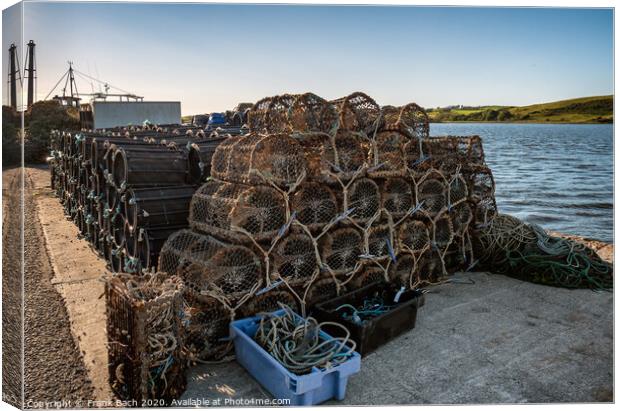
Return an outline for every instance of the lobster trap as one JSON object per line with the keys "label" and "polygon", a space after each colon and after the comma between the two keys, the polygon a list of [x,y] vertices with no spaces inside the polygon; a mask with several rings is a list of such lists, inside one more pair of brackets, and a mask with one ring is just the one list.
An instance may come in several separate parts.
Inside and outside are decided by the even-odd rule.
{"label": "lobster trap", "polygon": [[109,383],[115,394],[123,400],[135,400],[139,404],[146,399],[160,399],[169,402],[179,397],[185,388],[184,364],[181,351],[184,335],[178,314],[182,309],[183,282],[177,277],[170,277],[165,274],[157,273],[138,277],[123,275],[111,278],[106,282],[105,291],[107,310],[108,359]]}

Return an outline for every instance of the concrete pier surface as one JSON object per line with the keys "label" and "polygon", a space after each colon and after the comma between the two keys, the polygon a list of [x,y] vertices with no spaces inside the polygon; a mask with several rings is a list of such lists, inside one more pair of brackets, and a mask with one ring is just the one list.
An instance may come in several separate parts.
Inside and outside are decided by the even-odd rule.
{"label": "concrete pier surface", "polygon": [[[484,273],[460,273],[453,277],[458,280],[473,280],[474,284],[455,283],[432,287],[426,296],[426,303],[419,311],[415,329],[402,335],[363,359],[360,373],[350,378],[345,401],[327,403],[337,405],[442,404],[584,402],[613,402],[613,293],[563,289],[531,284],[500,275]],[[102,287],[99,277],[106,272],[103,263],[84,239],[77,239],[76,227],[62,216],[61,206],[51,193],[48,170],[44,168],[26,168],[26,178],[30,180],[30,191],[26,193],[26,204],[36,205],[36,218],[28,224],[37,224],[41,231],[39,247],[29,248],[48,256],[52,273],[43,279],[64,301],[66,317],[65,324],[73,338],[54,353],[46,346],[26,348],[67,358],[72,349],[71,362],[81,362],[84,376],[91,387],[80,394],[104,401],[112,397],[107,384],[105,334],[105,306],[100,298]],[[199,365],[188,370],[188,387],[181,400],[221,399],[223,405],[232,399],[238,404],[253,399],[271,396],[235,362]],[[49,321],[57,321],[51,310]],[[32,306],[31,310],[46,310]]]}
{"label": "concrete pier surface", "polygon": [[[426,296],[426,303],[418,312],[416,327],[363,359],[360,373],[350,378],[345,400],[341,402],[332,401],[332,405],[447,404],[592,402],[609,402],[613,400],[613,293],[561,289],[527,283],[501,275],[482,273],[459,273],[454,279],[473,280],[475,284],[446,284],[432,288]],[[225,402],[228,397],[240,400],[271,397],[235,361],[224,364],[198,366],[190,370],[187,389],[182,399],[197,398]]]}

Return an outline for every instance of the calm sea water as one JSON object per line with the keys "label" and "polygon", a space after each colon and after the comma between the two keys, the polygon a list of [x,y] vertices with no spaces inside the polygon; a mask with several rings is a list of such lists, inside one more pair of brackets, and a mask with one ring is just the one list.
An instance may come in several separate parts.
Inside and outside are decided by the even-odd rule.
{"label": "calm sea water", "polygon": [[613,243],[613,125],[575,125],[464,123],[430,124],[431,136],[450,135],[479,135],[482,139],[487,163],[492,169],[496,184],[496,198],[500,212],[513,215],[527,222],[536,223],[547,229],[594,238]]}

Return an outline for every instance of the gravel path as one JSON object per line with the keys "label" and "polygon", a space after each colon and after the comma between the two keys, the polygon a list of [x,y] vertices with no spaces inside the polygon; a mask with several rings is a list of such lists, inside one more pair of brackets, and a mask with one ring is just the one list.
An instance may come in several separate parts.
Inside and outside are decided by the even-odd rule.
{"label": "gravel path", "polygon": [[22,287],[20,233],[20,199],[17,191],[19,187],[20,169],[13,169],[3,171],[3,222],[2,229],[3,233],[2,294],[2,318],[3,336],[2,340],[3,360],[2,365],[3,401],[19,408],[22,398],[22,389],[21,346],[22,340],[21,331],[22,327],[21,316],[21,291]]}
{"label": "gravel path", "polygon": [[[63,299],[51,283],[53,272],[43,241],[43,234],[38,217],[30,178],[26,173],[24,206],[25,214],[24,242],[25,252],[25,357],[24,367],[25,371],[25,407],[57,407],[56,401],[65,401],[61,406],[70,407],[75,406],[77,401],[93,399],[93,390],[88,378],[81,354],[77,348],[70,330],[69,322]],[[19,208],[11,208],[12,212],[5,222],[7,233],[19,229]],[[17,255],[13,249],[13,254],[4,254],[5,260],[19,261],[19,249]],[[18,180],[14,179],[10,192],[11,198],[17,191]],[[7,305],[6,299],[3,307]]]}

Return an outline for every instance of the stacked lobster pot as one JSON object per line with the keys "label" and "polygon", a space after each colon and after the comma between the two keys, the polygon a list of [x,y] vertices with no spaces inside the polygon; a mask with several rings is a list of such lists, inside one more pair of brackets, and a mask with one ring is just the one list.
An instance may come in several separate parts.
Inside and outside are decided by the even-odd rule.
{"label": "stacked lobster pot", "polygon": [[317,304],[348,290],[356,289],[376,281],[384,281],[413,289],[441,282],[451,273],[473,264],[471,237],[474,228],[487,226],[496,213],[493,177],[485,163],[481,141],[477,136],[429,138],[428,118],[423,109],[414,103],[401,107],[381,107],[367,95],[358,93],[330,102],[310,93],[299,95],[284,95],[261,99],[248,113],[249,134],[229,137],[217,146],[210,162],[210,179],[193,194],[189,210],[190,228],[173,233],[164,244],[159,257],[158,270],[182,277],[186,288],[186,349],[190,358],[197,361],[222,358],[229,350],[228,323],[236,316],[242,317],[279,308],[277,303],[284,303],[306,314]]}
{"label": "stacked lobster pot", "polygon": [[188,226],[189,203],[195,190],[208,176],[210,169],[210,159],[217,145],[229,135],[237,135],[241,130],[234,129],[232,134],[223,134],[225,130],[206,132],[202,129],[187,127],[160,127],[148,125],[141,127],[120,128],[106,131],[70,133],[54,131],[52,135],[52,152],[51,171],[52,185],[70,218],[75,222],[81,233],[108,262],[112,272],[138,273],[156,266],[158,254],[164,242],[170,234]]}

